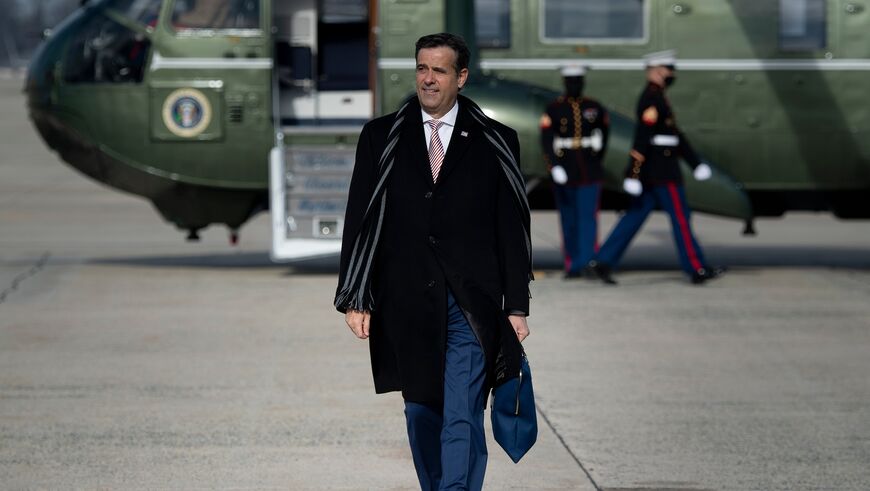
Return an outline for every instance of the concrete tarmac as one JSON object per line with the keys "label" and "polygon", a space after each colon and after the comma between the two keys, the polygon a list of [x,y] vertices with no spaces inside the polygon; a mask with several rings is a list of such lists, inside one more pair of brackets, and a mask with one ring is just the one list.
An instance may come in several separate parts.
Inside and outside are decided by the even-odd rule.
{"label": "concrete tarmac", "polygon": [[[268,262],[269,219],[263,214],[244,227],[239,245],[232,248],[223,229],[206,229],[201,243],[189,244],[142,199],[113,191],[76,173],[45,148],[26,119],[19,81],[0,82],[0,489],[416,489],[416,480],[407,444],[400,396],[373,394],[366,343],[355,339],[331,305],[336,279],[336,258],[277,265]],[[870,222],[843,222],[824,214],[791,214],[785,218],[759,220],[757,238],[742,237],[740,223],[698,215],[693,221],[710,261],[732,267],[726,276],[701,287],[690,286],[678,270],[666,219],[655,215],[625,257],[618,287],[561,279],[558,227],[553,212],[535,212],[533,223],[537,279],[532,285],[531,336],[526,343],[533,370],[540,422],[539,443],[515,466],[491,439],[486,489],[621,490],[867,490],[870,483]],[[602,214],[604,232],[614,224],[614,213]]]}

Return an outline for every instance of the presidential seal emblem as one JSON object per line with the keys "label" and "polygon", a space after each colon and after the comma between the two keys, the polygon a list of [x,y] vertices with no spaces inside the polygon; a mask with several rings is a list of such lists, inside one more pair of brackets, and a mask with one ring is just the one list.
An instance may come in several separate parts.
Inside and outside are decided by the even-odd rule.
{"label": "presidential seal emblem", "polygon": [[202,133],[209,125],[212,114],[212,108],[206,96],[199,90],[188,88],[182,88],[174,91],[168,95],[164,102],[162,113],[164,123],[168,130],[177,136],[187,138],[194,137]]}

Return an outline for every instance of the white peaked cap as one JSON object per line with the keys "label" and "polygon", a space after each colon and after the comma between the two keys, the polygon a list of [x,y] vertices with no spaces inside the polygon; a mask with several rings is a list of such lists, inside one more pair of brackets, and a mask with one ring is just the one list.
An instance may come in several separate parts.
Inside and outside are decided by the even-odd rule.
{"label": "white peaked cap", "polygon": [[666,50],[648,54],[644,56],[645,67],[668,66],[672,66],[676,64],[676,50]]}
{"label": "white peaked cap", "polygon": [[581,65],[566,65],[561,68],[560,72],[563,77],[577,77],[584,76],[586,72],[585,68]]}

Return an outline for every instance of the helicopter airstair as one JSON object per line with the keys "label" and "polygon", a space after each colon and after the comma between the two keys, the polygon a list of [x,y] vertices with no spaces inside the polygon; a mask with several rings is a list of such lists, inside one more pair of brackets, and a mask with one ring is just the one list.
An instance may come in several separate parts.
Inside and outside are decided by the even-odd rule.
{"label": "helicopter airstair", "polygon": [[272,260],[277,262],[333,255],[340,251],[344,216],[355,157],[356,142],[362,126],[309,126],[305,127],[284,127],[276,139],[277,143],[270,153],[270,202],[273,235],[271,251]]}

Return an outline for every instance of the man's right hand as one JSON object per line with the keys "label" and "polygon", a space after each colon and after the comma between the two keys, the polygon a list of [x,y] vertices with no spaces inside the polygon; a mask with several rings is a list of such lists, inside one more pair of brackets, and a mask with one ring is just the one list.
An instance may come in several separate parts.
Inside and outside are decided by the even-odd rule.
{"label": "man's right hand", "polygon": [[557,165],[552,167],[551,172],[552,179],[555,184],[562,185],[566,184],[568,180],[567,174],[564,168]]}
{"label": "man's right hand", "polygon": [[355,335],[360,339],[367,339],[369,336],[371,313],[366,311],[359,311],[348,309],[346,312],[346,322]]}
{"label": "man's right hand", "polygon": [[643,187],[640,180],[632,178],[625,178],[623,184],[623,189],[629,194],[633,196],[639,196],[642,192]]}

